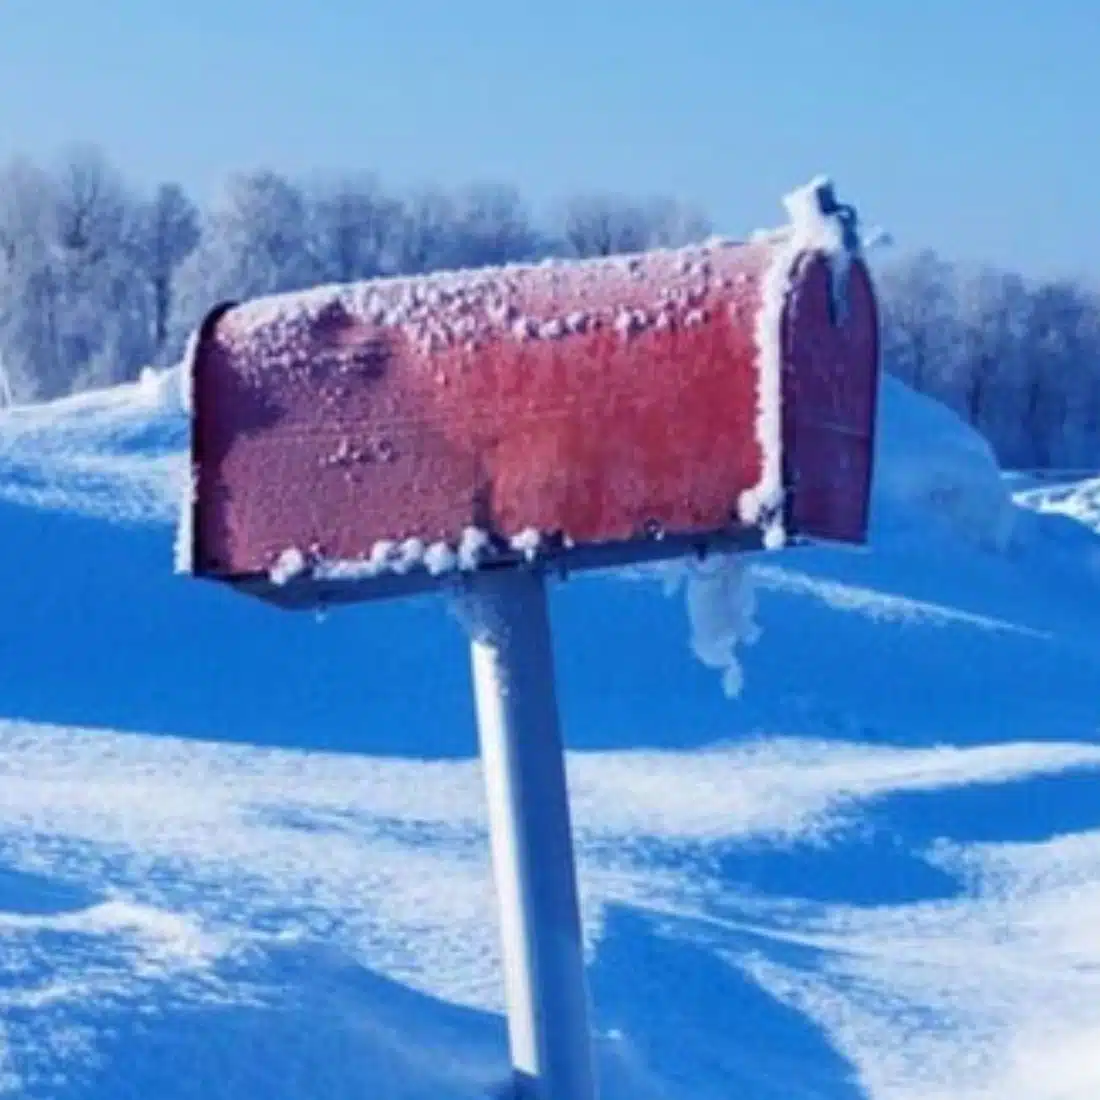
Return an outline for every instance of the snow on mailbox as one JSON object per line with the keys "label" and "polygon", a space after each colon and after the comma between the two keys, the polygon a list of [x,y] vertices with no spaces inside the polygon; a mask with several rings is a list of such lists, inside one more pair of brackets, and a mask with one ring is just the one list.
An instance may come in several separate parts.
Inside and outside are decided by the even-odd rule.
{"label": "snow on mailbox", "polygon": [[877,310],[852,208],[838,203],[830,182],[821,178],[785,198],[790,224],[742,243],[721,240],[634,255],[382,279],[218,307],[194,335],[185,375],[192,422],[193,489],[180,535],[180,567],[290,608],[390,596],[447,585],[462,593],[469,628],[503,937],[510,1038],[518,1091],[553,1100],[587,1100],[594,1095],[573,861],[543,574],[732,549],[771,549],[811,539],[858,542],[866,536],[878,370]]}

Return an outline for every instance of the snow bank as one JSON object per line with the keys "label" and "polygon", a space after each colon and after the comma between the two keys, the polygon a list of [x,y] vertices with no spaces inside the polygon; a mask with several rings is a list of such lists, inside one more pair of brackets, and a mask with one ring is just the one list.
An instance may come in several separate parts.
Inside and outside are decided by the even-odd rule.
{"label": "snow bank", "polygon": [[880,387],[872,503],[872,542],[899,528],[909,530],[930,525],[947,530],[973,544],[996,551],[1006,551],[1014,536],[1014,507],[990,444],[944,404],[919,394],[892,376],[883,374]]}
{"label": "snow bank", "polygon": [[175,521],[183,484],[188,427],[178,398],[178,371],[146,370],[137,382],[87,392],[47,403],[14,407],[0,411],[0,501],[46,510],[62,511],[119,522],[155,523]]}
{"label": "snow bank", "polygon": [[[998,571],[962,541],[988,539],[1005,500],[987,450],[950,412],[885,379],[871,555],[814,554],[680,562],[658,573],[685,600],[695,654],[736,689],[735,645],[754,638],[753,586],[765,591],[781,628],[761,648],[743,708],[722,710],[685,673],[652,600],[619,602],[575,584],[561,604],[560,633],[587,641],[562,657],[576,741],[627,750],[657,741],[673,750],[586,753],[569,758],[587,936],[599,1012],[646,1087],[616,1085],[623,1063],[602,1054],[606,1096],[855,1095],[882,1100],[1093,1100],[1096,1068],[1100,840],[1095,825],[1095,601],[1035,583],[1030,558]],[[499,958],[484,835],[484,799],[477,762],[392,758],[437,755],[446,728],[468,754],[468,680],[427,612],[410,604],[326,625],[327,638],[312,643],[310,624],[168,578],[159,543],[112,530],[98,547],[90,525],[48,525],[6,510],[5,712],[80,713],[85,729],[0,721],[0,895],[0,957],[0,1096],[294,1097],[304,1095],[487,1096],[480,1075],[504,1059]],[[178,493],[156,470],[182,475],[185,422],[175,411],[168,373],[123,388],[0,415],[0,500],[49,489],[51,507],[172,522]],[[319,743],[354,728],[356,753],[330,754],[176,740],[165,731]],[[789,726],[806,735],[690,750],[683,743]],[[950,550],[929,577],[923,557],[929,525],[945,525]],[[1015,616],[1065,628],[1056,646],[1011,626]],[[1002,685],[998,707],[968,702],[977,683]],[[86,728],[94,724],[150,730],[143,738]],[[932,738],[970,742],[957,749],[929,746]],[[60,571],[75,549],[85,571]],[[823,577],[795,572],[808,557]]]}

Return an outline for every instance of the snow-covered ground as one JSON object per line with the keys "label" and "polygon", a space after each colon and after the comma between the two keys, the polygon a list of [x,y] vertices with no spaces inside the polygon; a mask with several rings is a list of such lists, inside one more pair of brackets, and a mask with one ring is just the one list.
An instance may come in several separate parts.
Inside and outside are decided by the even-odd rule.
{"label": "snow-covered ground", "polygon": [[1084,478],[1068,478],[1051,483],[1033,485],[1013,493],[1017,503],[1045,514],[1061,514],[1085,524],[1100,534],[1100,476]]}
{"label": "snow-covered ground", "polygon": [[[1009,492],[986,447],[945,410],[889,381],[884,385],[872,548],[866,552],[820,549],[757,557],[749,570],[759,639],[739,652],[740,695],[722,692],[730,671],[691,632],[683,598],[652,579],[594,576],[568,582],[553,597],[601,1075],[608,1100],[822,1097],[831,1100],[1096,1100],[1100,1079],[1100,557],[1096,482]],[[162,378],[144,383],[0,416],[0,1095],[40,1098],[452,1098],[490,1096],[507,1074],[494,914],[463,637],[440,599],[305,616],[286,614],[172,572],[172,537],[186,428]]]}

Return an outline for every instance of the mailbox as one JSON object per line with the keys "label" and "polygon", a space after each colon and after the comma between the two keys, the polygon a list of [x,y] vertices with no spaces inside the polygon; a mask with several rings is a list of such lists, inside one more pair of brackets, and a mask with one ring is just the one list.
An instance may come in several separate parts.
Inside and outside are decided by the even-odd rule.
{"label": "mailbox", "polygon": [[192,488],[181,523],[178,567],[290,608],[399,595],[458,578],[459,608],[469,639],[500,921],[514,1095],[560,1100],[597,1100],[574,863],[544,577],[547,572],[729,549],[773,548],[816,539],[859,543],[866,537],[878,366],[877,309],[852,209],[837,202],[830,182],[820,179],[786,197],[789,225],[742,243],[717,240],[691,247],[579,262],[561,261],[334,286],[214,309],[194,336],[184,374],[192,415]]}
{"label": "mailbox", "polygon": [[724,240],[634,255],[373,280],[219,306],[194,337],[189,364],[194,492],[183,548],[183,568],[290,606],[399,594],[428,586],[453,571],[502,566],[536,557],[564,570],[658,558],[714,547],[770,547],[811,539],[860,542],[866,534],[878,361],[876,306],[849,208],[838,205],[828,182],[819,181],[788,198],[790,225],[741,243]]}

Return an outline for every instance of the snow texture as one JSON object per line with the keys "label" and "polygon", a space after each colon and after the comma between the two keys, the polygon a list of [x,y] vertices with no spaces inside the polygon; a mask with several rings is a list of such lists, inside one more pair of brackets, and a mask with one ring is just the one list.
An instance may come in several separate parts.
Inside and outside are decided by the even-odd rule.
{"label": "snow texture", "polygon": [[[0,913],[0,964],[10,976],[0,996],[9,1062],[7,1094],[38,1097],[63,1080],[73,1096],[89,1096],[114,1058],[122,1081],[158,1083],[157,1095],[186,1096],[170,1079],[181,1071],[207,1096],[237,1099],[258,1088],[279,1098],[313,1095],[324,1073],[340,1072],[333,1095],[351,1095],[367,1067],[355,1051],[374,1057],[375,1088],[414,1098],[440,1095],[427,1065],[466,1066],[445,1094],[479,1095],[461,1082],[482,1059],[482,1085],[503,1077],[503,1034],[478,1025],[478,1017],[434,1035],[431,1021],[442,1003],[498,1021],[502,1000],[480,776],[475,761],[425,762],[265,750],[18,723],[0,723],[0,745],[7,768],[0,837],[8,887],[36,900],[34,911]],[[587,754],[570,760],[589,958],[621,951],[618,913],[633,912],[657,928],[637,945],[679,969],[674,950],[708,953],[709,976],[666,987],[654,1025],[667,1023],[668,1004],[680,1003],[679,1041],[694,1049],[709,1010],[716,1053],[734,1040],[713,1081],[687,1057],[697,1095],[714,1096],[779,1055],[754,1019],[741,1021],[721,1005],[726,985],[739,973],[818,1023],[854,1063],[869,1097],[983,1095],[1085,1097],[1096,1082],[1087,1056],[1056,1076],[1070,1091],[1011,1089],[1013,1071],[1037,1083],[1047,1062],[1032,1030],[1041,1022],[1028,994],[1040,972],[1049,1057],[1080,1044],[1098,1023],[1077,966],[1095,960],[1100,850],[1093,835],[1044,845],[933,843],[922,858],[960,883],[958,896],[940,905],[795,902],[745,891],[720,872],[721,853],[766,842],[784,849],[839,843],[871,805],[887,799],[1003,785],[1100,767],[1100,748],[1042,743],[921,751],[779,739],[771,744],[689,752]],[[157,1066],[159,1044],[135,1030],[119,1052],[112,1041],[120,1020],[144,1014],[155,1031],[189,1019],[204,1026],[187,1064]],[[422,1048],[390,1082],[379,1032],[388,1016],[383,981],[422,1000],[400,1031]],[[265,1059],[245,1058],[230,1076],[219,1074],[218,1029],[253,1043],[284,1018],[299,1028]],[[339,1005],[354,989],[340,973],[361,968],[372,977],[353,1012],[361,1023],[345,1057],[324,1071],[326,1029],[346,1026]],[[658,1068],[640,1061],[641,1079],[621,1079],[620,1052],[600,1041],[602,1075],[610,1098],[665,1095]],[[604,1006],[602,1028],[643,1046],[639,1013]],[[642,956],[620,991],[625,998],[664,978],[647,972]],[[933,1010],[959,1030],[912,1029],[911,1014]],[[318,1014],[299,1023],[290,981]],[[811,1062],[794,1070],[804,1087],[822,1070]],[[965,970],[982,977],[981,983],[943,980]],[[166,1048],[186,1058],[185,1032]],[[962,1041],[984,1035],[968,1059]],[[835,1085],[820,1096],[850,1096]]]}
{"label": "snow texture", "polygon": [[44,405],[15,406],[4,411],[0,442],[0,502],[53,511],[78,512],[82,515],[126,523],[175,522],[186,482],[183,454],[187,437],[187,422],[180,413],[173,383],[178,372],[146,371],[139,381],[107,390],[91,391]]}
{"label": "snow texture", "polygon": [[536,528],[526,528],[510,540],[510,545],[513,550],[521,554],[528,560],[533,560],[538,554],[542,541],[542,536]]}
{"label": "snow texture", "polygon": [[282,586],[305,572],[307,567],[306,557],[298,548],[288,548],[281,553],[270,572],[270,578],[275,585]]}
{"label": "snow texture", "polygon": [[[402,540],[379,540],[367,558],[349,560],[311,556],[297,547],[290,547],[281,552],[269,571],[269,578],[277,585],[283,585],[296,578],[309,576],[319,580],[353,582],[368,580],[390,573],[402,575],[421,569],[434,576],[442,576],[450,573],[476,570],[490,549],[491,541],[488,533],[469,526],[465,531],[459,543],[453,546],[442,540],[429,543],[415,537]],[[531,557],[537,549],[539,539],[536,532],[533,543],[531,533],[526,532],[513,541],[513,548]]]}

